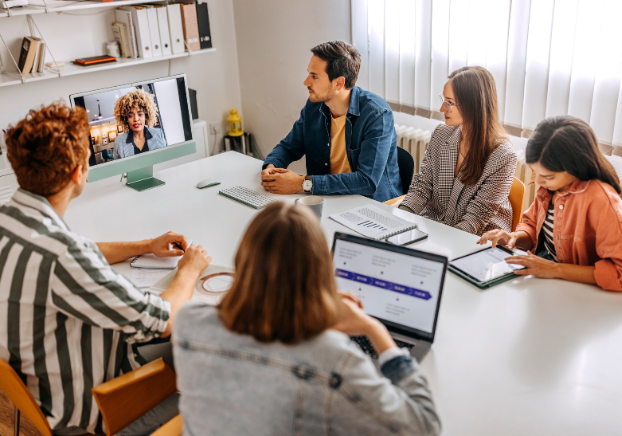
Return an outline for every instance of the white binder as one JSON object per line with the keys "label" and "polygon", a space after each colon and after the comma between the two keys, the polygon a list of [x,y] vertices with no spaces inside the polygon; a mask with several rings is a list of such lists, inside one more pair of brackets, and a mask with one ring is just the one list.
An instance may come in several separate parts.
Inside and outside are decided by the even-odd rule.
{"label": "white binder", "polygon": [[149,31],[149,26],[147,14],[147,9],[140,7],[127,6],[120,9],[125,10],[130,10],[132,17],[132,22],[134,26],[137,45],[137,49],[138,57],[143,58],[153,58],[153,53]]}
{"label": "white binder", "polygon": [[149,29],[151,44],[153,52],[153,57],[162,56],[163,54],[162,47],[160,39],[160,35],[157,15],[156,8],[152,6],[146,6],[145,4],[144,8],[146,8],[149,25]]}
{"label": "white binder", "polygon": [[185,53],[185,48],[181,12],[181,4],[177,3],[178,4],[171,4],[167,5],[168,18],[172,50],[172,54]]}
{"label": "white binder", "polygon": [[163,55],[168,55],[172,54],[172,49],[169,29],[168,20],[167,7],[159,7],[155,8],[157,15],[161,46]]}

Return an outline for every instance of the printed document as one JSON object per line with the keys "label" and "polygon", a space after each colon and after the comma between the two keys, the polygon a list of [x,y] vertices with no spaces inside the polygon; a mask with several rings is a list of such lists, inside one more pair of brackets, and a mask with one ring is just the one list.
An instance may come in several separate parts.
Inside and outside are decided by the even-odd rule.
{"label": "printed document", "polygon": [[369,238],[379,240],[416,228],[416,224],[407,221],[381,209],[373,205],[365,205],[341,213],[330,215],[329,218]]}

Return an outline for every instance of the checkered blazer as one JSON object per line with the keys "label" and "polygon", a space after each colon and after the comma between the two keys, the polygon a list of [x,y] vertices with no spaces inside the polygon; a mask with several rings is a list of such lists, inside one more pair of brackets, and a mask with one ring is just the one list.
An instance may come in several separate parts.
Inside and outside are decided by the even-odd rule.
{"label": "checkered blazer", "polygon": [[493,229],[502,229],[511,232],[512,210],[508,197],[513,180],[517,161],[512,145],[508,143],[501,144],[492,152],[487,161],[482,175],[478,182],[472,186],[465,186],[454,174],[459,152],[460,127],[441,124],[433,132],[419,173],[414,176],[412,183],[402,205],[417,214],[477,235]]}

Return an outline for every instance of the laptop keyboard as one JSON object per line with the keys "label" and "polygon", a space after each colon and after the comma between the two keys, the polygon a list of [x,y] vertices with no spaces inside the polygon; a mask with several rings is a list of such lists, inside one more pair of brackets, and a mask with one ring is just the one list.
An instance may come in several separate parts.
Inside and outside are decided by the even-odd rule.
{"label": "laptop keyboard", "polygon": [[[351,339],[359,345],[363,352],[369,355],[374,359],[378,359],[378,355],[372,344],[369,339],[365,336],[352,336]],[[394,339],[396,344],[398,347],[408,349],[406,350],[411,351],[414,346],[415,345]]]}

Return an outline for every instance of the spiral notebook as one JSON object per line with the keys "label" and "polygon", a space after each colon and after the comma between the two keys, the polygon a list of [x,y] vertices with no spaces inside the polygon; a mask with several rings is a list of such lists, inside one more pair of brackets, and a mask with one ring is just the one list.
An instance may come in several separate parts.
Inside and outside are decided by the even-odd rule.
{"label": "spiral notebook", "polygon": [[[180,260],[182,256],[168,257],[158,257],[153,254],[145,254],[143,255],[137,256],[131,261],[130,266],[134,268],[157,269],[175,269],[179,260]],[[193,243],[192,239],[188,239],[188,246]],[[173,246],[169,244],[169,250],[173,250]]]}
{"label": "spiral notebook", "polygon": [[133,268],[160,269],[175,269],[179,260],[182,256],[176,257],[158,257],[152,254],[147,254],[138,256],[133,259],[130,264]]}
{"label": "spiral notebook", "polygon": [[405,220],[379,208],[373,205],[365,205],[341,213],[330,215],[329,218],[371,239],[380,240],[393,236],[412,229],[417,228],[417,224]]}

